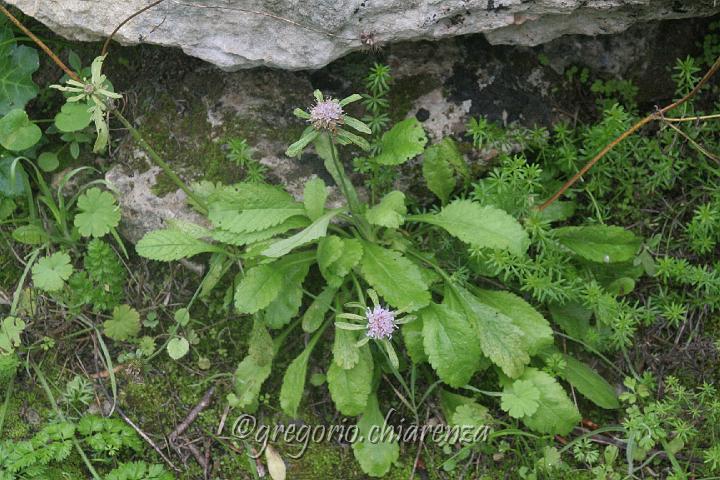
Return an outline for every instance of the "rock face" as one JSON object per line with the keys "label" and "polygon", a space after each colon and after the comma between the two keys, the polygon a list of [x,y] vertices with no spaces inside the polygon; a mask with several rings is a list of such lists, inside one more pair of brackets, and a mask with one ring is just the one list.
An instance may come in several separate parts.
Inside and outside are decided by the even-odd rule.
{"label": "rock face", "polygon": [[[652,20],[706,16],[720,12],[718,0],[342,0],[166,0],[131,20],[116,34],[115,39],[126,44],[149,43],[175,47],[227,70],[234,70],[262,65],[296,70],[320,68],[351,51],[407,40],[434,39],[483,32],[491,44],[537,45],[566,34],[594,35],[620,32],[635,24]],[[7,0],[11,3],[65,37],[76,40],[97,40],[107,37],[123,19],[150,4],[149,0],[127,0],[120,2],[104,0]]]}

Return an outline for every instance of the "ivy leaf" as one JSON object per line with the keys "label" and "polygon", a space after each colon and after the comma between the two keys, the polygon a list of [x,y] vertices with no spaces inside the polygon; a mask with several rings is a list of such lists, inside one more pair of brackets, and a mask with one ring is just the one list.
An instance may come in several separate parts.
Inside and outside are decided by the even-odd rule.
{"label": "ivy leaf", "polygon": [[68,254],[63,252],[57,252],[47,257],[42,258],[32,267],[32,277],[35,287],[48,292],[53,292],[62,289],[66,281],[72,274],[73,268],[70,262],[71,260]]}
{"label": "ivy leaf", "polygon": [[422,331],[424,350],[427,354],[430,363],[436,371],[441,380],[452,387],[460,387],[466,385],[473,375],[480,367],[482,352],[478,343],[475,329],[465,316],[452,310],[446,305],[431,304],[420,311],[423,326]]}
{"label": "ivy leaf", "polygon": [[540,392],[536,386],[531,382],[526,380],[516,380],[512,385],[504,389],[501,398],[501,408],[514,418],[520,418],[532,415],[536,412],[539,406]]}
{"label": "ivy leaf", "polygon": [[403,308],[409,311],[417,310],[430,303],[431,298],[426,282],[417,266],[398,252],[384,248],[369,242],[363,242],[363,254],[361,264],[361,274],[372,287],[393,306],[397,308]]}
{"label": "ivy leaf", "polygon": [[114,340],[120,341],[124,341],[136,336],[140,331],[141,325],[139,313],[133,308],[127,305],[121,305],[113,308],[112,318],[103,323],[105,335]]}
{"label": "ivy leaf", "polygon": [[355,442],[352,446],[354,454],[364,472],[371,477],[381,477],[388,473],[391,467],[399,458],[399,444],[395,441],[390,441],[392,426],[387,424],[379,408],[377,397],[374,392],[368,398],[367,405],[358,422],[358,438],[362,439]]}
{"label": "ivy leaf", "polygon": [[[0,47],[0,116],[14,109],[21,109],[38,94],[39,89],[32,79],[32,75],[39,67],[39,59],[37,51],[33,48],[26,46],[7,45],[7,48]],[[0,44],[8,42],[12,39],[12,32],[7,25],[0,33]]]}
{"label": "ivy leaf", "polygon": [[372,390],[373,373],[374,369],[372,356],[368,345],[364,345],[359,352],[359,360],[351,369],[343,369],[333,360],[327,372],[327,379],[329,391],[337,410],[342,414],[348,416],[354,416],[362,414],[366,407],[369,396]]}
{"label": "ivy leaf", "polygon": [[262,251],[262,255],[273,258],[276,258],[284,256],[294,249],[311,242],[326,235],[327,229],[330,221],[342,211],[340,208],[326,213],[318,218],[309,226],[291,237],[278,241],[272,244],[266,249]]}
{"label": "ivy leaf", "polygon": [[236,288],[235,295],[235,306],[239,313],[255,313],[269,305],[279,294],[283,287],[284,275],[282,270],[277,268],[271,264],[263,264],[252,268],[246,272],[245,276]]}
{"label": "ivy leaf", "polygon": [[308,181],[305,185],[303,199],[305,209],[309,218],[314,221],[318,219],[323,213],[328,195],[328,191],[324,181],[320,178],[316,177]]}
{"label": "ivy leaf", "polygon": [[547,320],[529,304],[519,297],[509,292],[478,289],[472,289],[475,296],[484,304],[493,308],[511,319],[513,324],[521,330],[524,335],[525,350],[532,356],[553,343],[553,332]]}
{"label": "ivy leaf", "polygon": [[474,247],[504,249],[518,255],[524,254],[529,246],[529,237],[518,221],[504,211],[491,206],[482,206],[475,202],[468,200],[455,200],[446,206],[437,214],[427,214],[410,216],[408,220],[424,222],[438,226],[462,241]]}
{"label": "ivy leaf", "polygon": [[423,175],[426,181],[428,188],[441,200],[442,204],[446,204],[456,185],[456,181],[454,175],[454,170],[451,163],[464,163],[462,155],[459,151],[454,141],[449,137],[436,144],[429,147],[425,150],[422,168]]}
{"label": "ivy leaf", "polygon": [[93,187],[86,191],[78,198],[77,205],[81,212],[75,216],[74,223],[81,235],[85,237],[101,237],[110,232],[110,230],[118,226],[121,215],[119,207],[116,203],[113,195],[106,191]]}
{"label": "ivy leaf", "polygon": [[183,337],[175,337],[169,341],[166,348],[169,356],[174,360],[178,360],[183,357],[188,353],[189,349],[189,343],[187,339]]}
{"label": "ivy leaf", "polygon": [[164,229],[150,232],[143,237],[136,245],[136,252],[141,256],[152,260],[165,261],[173,261],[194,256],[202,253],[211,252],[220,252],[221,249],[207,242],[194,238],[186,233],[175,229]]}
{"label": "ivy leaf", "polygon": [[405,195],[399,191],[392,191],[383,197],[379,204],[375,205],[367,211],[366,216],[367,220],[372,224],[389,228],[397,228],[403,224],[407,210],[405,204]]}
{"label": "ivy leaf", "polygon": [[594,262],[603,263],[613,263],[629,261],[634,258],[642,243],[642,239],[632,232],[618,226],[592,225],[594,226],[570,227],[564,227],[551,230],[559,242],[581,257]]}
{"label": "ivy leaf", "polygon": [[484,304],[470,292],[457,285],[447,291],[445,300],[452,309],[460,312],[476,324],[476,337],[479,341],[483,353],[507,375],[512,378],[518,377],[530,360],[527,350],[523,332],[514,324],[510,318],[489,306]]}
{"label": "ivy leaf", "polygon": [[85,103],[75,102],[77,103],[66,103],[61,107],[61,111],[55,116],[55,125],[60,132],[74,132],[85,129],[92,121],[92,114],[89,110],[90,106]]}
{"label": "ivy leaf", "polygon": [[427,142],[427,137],[420,122],[414,117],[396,123],[390,130],[383,134],[380,144],[381,152],[374,160],[381,165],[399,165],[415,157],[423,152],[424,147]]}
{"label": "ivy leaf", "polygon": [[564,435],[568,434],[581,419],[580,415],[576,407],[556,380],[545,372],[529,366],[518,380],[529,381],[540,392],[537,411],[533,414],[522,417],[521,421],[530,428],[541,433]]}
{"label": "ivy leaf", "polygon": [[42,133],[39,127],[30,121],[26,112],[20,109],[15,109],[7,113],[4,117],[0,119],[0,145],[6,149],[12,151],[22,151],[30,148],[39,142],[42,136]]}
{"label": "ivy leaf", "polygon": [[10,316],[3,319],[0,323],[0,356],[12,353],[16,347],[20,346],[21,342],[20,334],[24,331],[26,325],[21,319]]}

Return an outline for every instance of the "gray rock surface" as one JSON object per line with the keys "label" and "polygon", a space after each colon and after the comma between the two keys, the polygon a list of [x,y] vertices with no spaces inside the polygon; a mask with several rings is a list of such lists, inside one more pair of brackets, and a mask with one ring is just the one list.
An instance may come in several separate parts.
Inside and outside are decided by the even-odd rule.
{"label": "gray rock surface", "polygon": [[[351,51],[407,40],[435,39],[482,32],[491,44],[537,45],[567,34],[593,35],[620,32],[635,24],[652,20],[706,16],[720,11],[716,0],[368,0],[167,0],[127,23],[114,38],[125,44],[149,43],[180,48],[188,54],[203,59],[229,71],[263,65],[288,69],[318,69]],[[122,20],[149,4],[149,0],[7,0],[11,3],[65,37],[76,40],[99,40],[109,35]]]}

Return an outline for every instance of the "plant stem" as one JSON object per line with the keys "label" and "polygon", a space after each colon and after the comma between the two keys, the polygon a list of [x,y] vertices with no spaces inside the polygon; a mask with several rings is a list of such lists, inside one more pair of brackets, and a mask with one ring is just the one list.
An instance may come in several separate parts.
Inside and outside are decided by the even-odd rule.
{"label": "plant stem", "polygon": [[204,201],[195,194],[180,178],[172,169],[168,163],[163,160],[160,156],[145,140],[137,129],[116,109],[111,109],[111,111],[116,117],[130,133],[133,138],[143,150],[147,152],[153,162],[162,169],[165,174],[169,177],[171,181],[183,191],[197,206],[202,214],[208,214],[208,208]]}

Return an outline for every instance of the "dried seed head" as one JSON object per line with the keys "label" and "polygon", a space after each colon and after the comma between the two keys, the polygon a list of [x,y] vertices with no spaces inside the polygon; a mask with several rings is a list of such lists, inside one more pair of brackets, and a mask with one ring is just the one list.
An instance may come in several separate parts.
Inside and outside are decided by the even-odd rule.
{"label": "dried seed head", "polygon": [[390,339],[396,327],[395,321],[395,317],[393,312],[377,304],[372,310],[368,307],[366,310],[366,317],[368,321],[367,330],[367,336],[376,339]]}
{"label": "dried seed head", "polygon": [[309,120],[316,129],[323,130],[334,131],[338,125],[342,124],[343,109],[337,100],[330,98],[322,102],[318,102],[310,109],[310,118]]}

